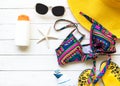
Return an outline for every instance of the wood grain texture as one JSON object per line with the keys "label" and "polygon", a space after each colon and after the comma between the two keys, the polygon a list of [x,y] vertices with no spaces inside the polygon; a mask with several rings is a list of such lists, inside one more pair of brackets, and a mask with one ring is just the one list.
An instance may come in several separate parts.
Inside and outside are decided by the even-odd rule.
{"label": "wood grain texture", "polygon": [[[3,86],[17,86],[15,85],[20,86],[49,86],[47,85],[52,86],[57,86],[57,81],[54,76],[53,73],[55,72],[51,71],[7,71],[3,72],[4,71],[0,72],[0,77],[1,75],[0,80],[1,78],[0,83],[0,85]],[[79,75],[81,72],[82,71],[63,71],[61,72],[67,76],[69,77],[67,78],[73,78],[71,79],[75,86],[77,86],[77,81],[78,81],[77,79]]]}
{"label": "wood grain texture", "polygon": [[[20,71],[28,70],[26,71],[31,70],[31,71],[34,70],[45,71],[49,70],[53,71],[52,70],[60,69],[61,70],[74,71],[72,70],[77,71],[81,71],[87,69],[91,69],[93,65],[92,62],[91,60],[90,62],[90,60],[83,63],[84,62],[74,63],[70,63],[64,66],[59,66],[57,60],[56,55],[41,55],[37,56],[35,53],[35,55],[23,56],[25,55],[21,56],[23,55],[17,55],[11,56],[13,55],[5,56],[0,56],[0,69],[3,70],[7,71],[8,70],[14,70],[12,71],[19,70],[17,71],[21,70]],[[106,60],[107,57],[105,56],[99,56],[99,58],[97,60],[97,70],[99,70],[100,66],[101,63]],[[113,61],[119,64],[119,60],[116,59],[120,57],[116,55],[113,55],[112,57],[112,61]]]}
{"label": "wood grain texture", "polygon": [[[71,28],[58,32],[56,32],[53,28],[54,23],[56,20],[61,18],[68,19],[76,23],[77,23],[70,10],[68,5],[67,0],[24,0],[26,1],[20,0],[3,0],[1,1],[0,2],[0,86],[51,86],[57,86],[57,82],[54,76],[53,75],[54,70],[58,69],[62,70],[62,72],[70,77],[72,77],[72,81],[74,82],[75,86],[77,86],[77,80],[79,75],[83,70],[92,68],[92,61],[88,61],[84,63],[81,62],[77,63],[71,63],[61,68],[58,64],[56,55],[55,50],[72,30]],[[24,47],[20,48],[16,46],[15,47],[14,37],[16,26],[17,16],[21,14],[25,14],[29,16],[31,21],[31,43],[30,47],[26,48]],[[47,14],[43,16],[40,15],[35,12],[35,4],[38,3],[43,3],[47,5],[48,6],[54,6],[61,5],[65,7],[66,11],[64,16],[62,17],[56,17],[52,15],[51,10],[49,10]],[[58,37],[58,40],[51,40],[49,41],[50,47],[50,49],[47,48],[46,44],[45,40],[39,44],[35,44],[42,38],[41,34],[37,33],[39,28],[43,33],[47,33],[47,32],[50,27],[52,28],[50,35],[52,35]],[[119,66],[120,64],[120,60],[118,60],[120,56],[120,41],[118,41],[116,46],[117,50],[117,51],[112,57],[112,61],[116,62]],[[83,44],[89,43],[89,38],[90,36],[88,31],[86,30],[79,24],[79,30],[86,35],[86,36],[82,43]],[[101,57],[97,59],[97,73],[99,73],[99,68],[102,61],[106,60],[106,56],[98,56]],[[57,28],[60,28],[69,23],[60,23]]]}
{"label": "wood grain texture", "polygon": [[[15,46],[15,44],[14,40],[1,40],[0,45],[0,52],[1,56],[3,53],[3,55],[6,54],[20,54],[24,55],[29,54],[37,54],[46,55],[44,54],[49,55],[55,55],[56,53],[55,54],[55,49],[57,49],[62,42],[64,40],[49,40],[49,42],[50,48],[48,49],[46,41],[44,41],[38,44],[36,43],[40,40],[31,40],[31,44],[28,48],[24,47],[19,47]],[[120,54],[119,50],[120,48],[120,46],[118,42],[116,45],[117,48],[117,52],[113,54]],[[80,44],[89,44],[89,40],[85,40]]]}
{"label": "wood grain texture", "polygon": [[5,1],[1,1],[0,6],[0,8],[4,8],[2,9],[6,8],[11,9],[12,8],[16,8],[14,9],[21,8],[19,9],[23,8],[21,9],[30,8],[28,9],[34,8],[36,3],[42,3],[47,5],[48,6],[53,6],[62,5],[66,7],[68,7],[67,0],[51,0],[53,1],[49,0],[37,0],[31,1],[27,0],[24,2],[20,0],[16,0],[18,1],[14,0],[10,1],[11,0],[3,0]]}

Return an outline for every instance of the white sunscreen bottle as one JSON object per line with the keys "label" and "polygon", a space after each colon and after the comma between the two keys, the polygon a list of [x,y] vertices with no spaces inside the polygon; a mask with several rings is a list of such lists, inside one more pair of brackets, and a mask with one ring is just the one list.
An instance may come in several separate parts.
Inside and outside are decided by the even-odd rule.
{"label": "white sunscreen bottle", "polygon": [[19,17],[18,15],[18,20],[16,24],[15,38],[15,44],[18,46],[29,46],[30,44],[30,21],[28,16],[24,15],[20,15]]}

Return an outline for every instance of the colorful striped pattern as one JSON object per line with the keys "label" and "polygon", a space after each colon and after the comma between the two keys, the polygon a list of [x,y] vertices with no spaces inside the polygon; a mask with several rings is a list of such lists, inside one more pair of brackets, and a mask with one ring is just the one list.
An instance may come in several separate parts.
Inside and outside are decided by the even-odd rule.
{"label": "colorful striped pattern", "polygon": [[60,46],[60,47],[57,48],[56,51],[57,56],[59,65],[65,65],[67,63],[72,62],[76,62],[88,60],[92,58],[93,56],[93,54],[89,53],[90,54],[85,54],[82,50],[82,46],[80,45],[80,41],[76,39],[74,35],[71,33],[70,33],[62,43]]}
{"label": "colorful striped pattern", "polygon": [[101,77],[105,75],[103,74],[105,74],[107,70],[109,65],[110,65],[111,61],[111,59],[112,58],[108,59],[106,64],[104,68],[102,70],[98,75],[94,81],[93,82],[95,85],[99,80],[99,79],[103,78]]}
{"label": "colorful striped pattern", "polygon": [[[93,52],[93,53],[97,54],[95,53],[103,54],[107,54],[109,57],[109,59],[108,59],[106,64],[102,71],[98,74],[98,75],[97,77],[95,73],[96,71],[96,62],[94,58],[93,64],[93,68],[91,69],[91,73],[89,78],[88,79],[88,83],[91,84],[91,83],[96,84],[99,80],[105,73],[107,69],[110,64],[111,59],[109,54],[117,52],[116,51],[115,45],[116,43],[117,37],[111,33],[100,24],[98,22],[86,15],[81,12],[79,13],[86,18],[86,19],[92,23],[90,34],[90,42],[91,48]],[[95,79],[93,78],[96,77]]]}
{"label": "colorful striped pattern", "polygon": [[[90,83],[96,84],[99,80],[99,79],[103,78],[101,77],[105,75],[103,74],[105,74],[107,70],[109,65],[110,65],[111,59],[110,57],[106,62],[106,64],[104,68],[103,68],[101,72],[100,70],[100,73],[96,76],[95,72],[96,74],[96,61],[93,61],[94,66],[91,70],[90,76],[89,76],[88,80],[88,84],[92,84]],[[94,78],[93,79],[93,77],[94,77]]]}
{"label": "colorful striped pattern", "polygon": [[71,32],[62,43],[60,46],[60,47],[57,48],[56,51],[57,56],[59,65],[65,65],[66,63],[73,62],[77,62],[82,61],[82,62],[86,61],[90,59],[92,59],[98,55],[99,54],[112,53],[116,52],[115,43],[116,45],[116,38],[117,40],[116,36],[115,36],[104,28],[103,26],[98,23],[93,19],[86,15],[82,13],[81,13],[84,17],[88,19],[92,24],[90,36],[90,44],[92,51],[93,52],[87,53],[87,54],[82,51],[82,46],[80,45],[80,41],[82,40],[77,40],[72,33],[73,32],[75,31],[73,31]]}
{"label": "colorful striped pattern", "polygon": [[69,34],[68,36],[63,42],[57,50],[56,48],[56,51],[58,59],[59,65],[63,65],[69,62],[76,62],[80,61],[82,56],[81,49],[82,48],[80,44],[73,35],[74,34]]}
{"label": "colorful striped pattern", "polygon": [[86,18],[86,19],[92,23],[90,34],[90,41],[91,49],[92,49],[94,53],[104,53],[102,54],[109,53],[115,53],[116,51],[115,45],[116,43],[117,37],[110,32],[106,29],[100,24],[98,22],[86,15],[81,12],[79,13]]}

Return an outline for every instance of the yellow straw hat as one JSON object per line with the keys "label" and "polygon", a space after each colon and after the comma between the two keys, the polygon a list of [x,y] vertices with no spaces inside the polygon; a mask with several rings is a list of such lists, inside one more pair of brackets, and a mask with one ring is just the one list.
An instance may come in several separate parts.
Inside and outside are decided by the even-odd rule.
{"label": "yellow straw hat", "polygon": [[120,0],[68,0],[68,3],[71,10],[74,16],[80,24],[88,30],[90,30],[91,24],[90,22],[86,20],[83,16],[80,15],[80,12],[82,12],[86,14],[91,17],[97,21],[101,24],[107,29],[119,38],[120,38]]}

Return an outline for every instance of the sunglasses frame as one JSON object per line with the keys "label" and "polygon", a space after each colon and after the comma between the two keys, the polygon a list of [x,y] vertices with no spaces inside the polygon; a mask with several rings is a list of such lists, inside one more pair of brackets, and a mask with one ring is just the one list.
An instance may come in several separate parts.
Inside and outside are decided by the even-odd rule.
{"label": "sunglasses frame", "polygon": [[[51,10],[53,15],[57,17],[62,16],[65,14],[65,7],[63,6],[55,6],[51,7],[53,6],[48,6],[44,4],[40,3],[37,3],[35,7],[36,12],[41,15],[43,15],[47,14],[49,10]],[[39,10],[38,12],[38,7],[39,9],[38,5],[41,5],[42,8],[42,6],[46,8],[46,10],[45,8],[46,12],[44,10],[43,13],[41,11],[41,14]],[[56,14],[55,13],[56,8],[58,10],[59,7],[59,10],[62,8],[63,13],[58,13],[57,15],[57,12],[61,12],[60,11],[56,11]],[[43,7],[42,11],[43,9],[44,9]]]}

